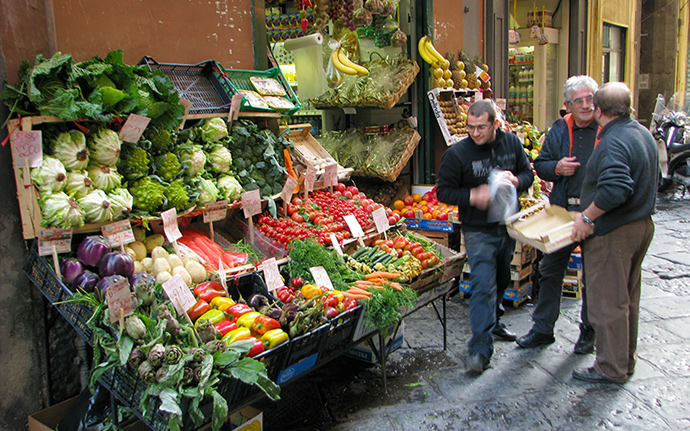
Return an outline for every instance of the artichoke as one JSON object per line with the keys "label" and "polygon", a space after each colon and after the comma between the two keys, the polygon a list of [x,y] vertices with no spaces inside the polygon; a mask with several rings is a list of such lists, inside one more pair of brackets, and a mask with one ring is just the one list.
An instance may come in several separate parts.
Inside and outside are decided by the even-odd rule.
{"label": "artichoke", "polygon": [[147,356],[147,361],[153,366],[157,368],[162,365],[165,354],[166,348],[161,344],[156,344],[152,346]]}
{"label": "artichoke", "polygon": [[146,328],[143,322],[139,317],[135,315],[131,315],[125,319],[125,328],[126,332],[131,338],[135,340],[139,340],[143,339],[146,334]]}
{"label": "artichoke", "polygon": [[145,307],[152,305],[154,300],[154,295],[155,277],[150,273],[142,271],[134,274],[130,279],[131,286],[140,304]]}
{"label": "artichoke", "polygon": [[202,342],[209,342],[218,339],[220,334],[213,324],[209,320],[205,318],[200,318],[196,323],[196,327],[198,335]]}
{"label": "artichoke", "polygon": [[142,362],[146,361],[146,356],[143,351],[141,351],[138,347],[134,347],[130,353],[128,361],[128,365],[133,369],[138,369]]}
{"label": "artichoke", "polygon": [[226,347],[225,343],[221,340],[214,340],[205,343],[203,348],[210,354],[213,355],[216,353],[224,351]]}
{"label": "artichoke", "polygon": [[156,368],[149,361],[145,360],[141,362],[137,370],[139,376],[141,380],[148,384],[156,383]]}
{"label": "artichoke", "polygon": [[156,382],[161,383],[164,379],[168,370],[168,366],[161,366],[156,372],[155,374],[155,378]]}
{"label": "artichoke", "polygon": [[192,368],[188,367],[184,367],[183,371],[182,384],[189,384],[193,382],[194,378],[194,371]]}
{"label": "artichoke", "polygon": [[199,348],[193,348],[189,349],[188,354],[192,356],[192,359],[194,362],[201,363],[206,354],[206,353],[203,349]]}
{"label": "artichoke", "polygon": [[166,346],[163,362],[168,365],[174,365],[180,362],[184,355],[183,351],[179,346],[175,345]]}

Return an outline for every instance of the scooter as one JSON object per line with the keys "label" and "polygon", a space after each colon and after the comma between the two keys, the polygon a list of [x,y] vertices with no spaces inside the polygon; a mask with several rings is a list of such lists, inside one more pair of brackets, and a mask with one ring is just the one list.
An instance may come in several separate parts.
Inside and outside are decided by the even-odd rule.
{"label": "scooter", "polygon": [[690,120],[683,111],[674,109],[674,101],[675,97],[669,100],[668,107],[662,94],[657,95],[655,107],[650,124],[650,130],[657,141],[660,175],[658,187],[658,191],[666,191],[675,181],[687,189],[690,185],[690,136],[687,137],[686,122],[690,128]]}

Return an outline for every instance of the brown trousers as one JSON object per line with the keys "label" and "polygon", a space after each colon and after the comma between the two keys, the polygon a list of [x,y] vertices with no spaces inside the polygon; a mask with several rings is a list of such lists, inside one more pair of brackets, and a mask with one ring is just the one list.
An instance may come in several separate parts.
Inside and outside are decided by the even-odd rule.
{"label": "brown trousers", "polygon": [[603,236],[590,237],[583,243],[585,260],[588,315],[590,322],[596,333],[596,361],[594,366],[599,374],[613,381],[624,382],[633,374],[637,357],[636,353],[641,285],[641,266],[654,234],[654,223],[649,217],[625,225]]}

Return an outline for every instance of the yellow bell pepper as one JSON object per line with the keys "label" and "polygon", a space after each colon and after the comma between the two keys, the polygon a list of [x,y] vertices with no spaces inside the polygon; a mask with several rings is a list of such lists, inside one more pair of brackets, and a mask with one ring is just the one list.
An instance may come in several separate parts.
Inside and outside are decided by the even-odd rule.
{"label": "yellow bell pepper", "polygon": [[248,328],[242,327],[233,330],[227,333],[221,340],[227,345],[229,345],[236,341],[246,339],[252,337],[251,332]]}
{"label": "yellow bell pepper", "polygon": [[261,338],[265,345],[266,349],[270,349],[274,348],[288,340],[288,334],[281,329],[272,329],[263,334]]}
{"label": "yellow bell pepper", "polygon": [[243,327],[247,328],[251,328],[253,325],[257,317],[261,316],[261,313],[254,311],[244,314],[237,319],[237,325]]}
{"label": "yellow bell pepper", "polygon": [[211,309],[203,314],[195,323],[195,328],[197,327],[200,320],[202,319],[206,319],[213,325],[221,321],[226,319],[226,315],[222,311],[218,309]]}
{"label": "yellow bell pepper", "polygon": [[319,286],[311,284],[305,284],[301,289],[300,291],[303,297],[308,300],[313,298],[314,297],[323,293],[323,291]]}
{"label": "yellow bell pepper", "polygon": [[224,312],[226,312],[229,307],[235,304],[235,302],[232,298],[221,296],[223,297],[216,297],[211,301],[211,305],[220,310]]}

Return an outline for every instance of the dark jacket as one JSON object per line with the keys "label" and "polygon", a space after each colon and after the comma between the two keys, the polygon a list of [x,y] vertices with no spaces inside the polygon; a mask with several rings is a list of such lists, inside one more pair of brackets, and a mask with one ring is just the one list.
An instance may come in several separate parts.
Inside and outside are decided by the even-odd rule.
{"label": "dark jacket", "polygon": [[517,136],[511,133],[506,133],[499,129],[493,142],[483,145],[478,145],[469,137],[462,140],[447,150],[443,158],[438,174],[438,183],[437,194],[440,201],[459,207],[459,218],[465,230],[474,230],[491,229],[497,227],[499,223],[488,223],[487,218],[487,211],[469,205],[470,189],[486,183],[493,168],[511,171],[519,180],[518,193],[527,190],[532,184],[534,176],[529,161]]}
{"label": "dark jacket", "polygon": [[649,217],[654,211],[658,173],[658,156],[656,142],[649,130],[630,117],[618,117],[605,125],[599,135],[601,140],[593,152],[586,166],[586,173],[581,196],[581,208],[586,209],[592,202],[606,213],[596,219],[594,235],[604,235],[624,225]]}

